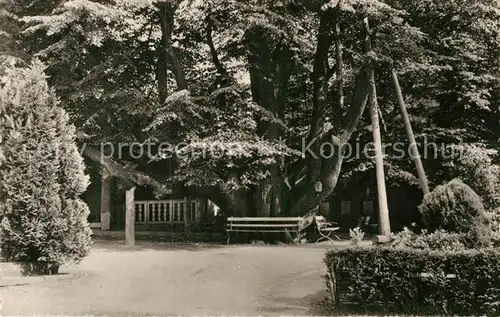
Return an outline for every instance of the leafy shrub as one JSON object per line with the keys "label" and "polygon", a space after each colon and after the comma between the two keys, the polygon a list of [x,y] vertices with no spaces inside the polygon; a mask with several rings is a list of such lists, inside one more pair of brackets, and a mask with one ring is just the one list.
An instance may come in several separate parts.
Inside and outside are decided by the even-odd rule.
{"label": "leafy shrub", "polygon": [[360,245],[360,244],[364,237],[364,232],[358,227],[357,227],[353,229],[349,229],[350,241],[352,245],[356,245],[356,246]]}
{"label": "leafy shrub", "polygon": [[392,236],[391,246],[399,248],[406,248],[449,251],[467,250],[469,241],[468,235],[461,233],[452,233],[442,230],[438,230],[432,233],[429,233],[424,229],[421,234],[416,234],[405,227],[402,231]]}
{"label": "leafy shrub", "polygon": [[470,234],[472,240],[480,246],[488,246],[491,239],[491,233],[490,220],[485,210],[480,197],[467,185],[458,179],[455,179],[444,185],[437,186],[434,191],[424,197],[423,201],[419,208],[423,218],[424,226],[432,232],[440,229],[451,232],[464,233]]}
{"label": "leafy shrub", "polygon": [[[447,251],[421,250],[404,248],[382,247],[372,247],[368,248],[358,248],[338,249],[327,252],[325,259],[327,278],[328,291],[337,293],[335,298],[345,298],[367,311],[372,310],[371,305],[377,303],[387,311],[402,313],[416,313],[446,315],[454,314],[467,315],[497,315],[500,298],[500,253],[495,249]],[[348,282],[343,294],[339,294],[340,286]]]}
{"label": "leafy shrub", "polygon": [[[25,263],[25,267],[37,267],[41,273],[54,273],[61,264],[69,262],[77,262],[89,253],[91,232],[87,219],[89,212],[87,205],[79,198],[88,185],[88,178],[84,173],[83,160],[75,144],[76,134],[75,128],[69,124],[69,117],[57,103],[54,93],[48,88],[41,63],[35,62],[30,68],[16,68],[9,71],[1,78],[3,83],[0,87],[0,131],[6,145],[2,150],[5,159],[0,168],[0,211],[2,219],[0,227],[2,256],[7,260]],[[43,267],[32,263],[47,263]]]}

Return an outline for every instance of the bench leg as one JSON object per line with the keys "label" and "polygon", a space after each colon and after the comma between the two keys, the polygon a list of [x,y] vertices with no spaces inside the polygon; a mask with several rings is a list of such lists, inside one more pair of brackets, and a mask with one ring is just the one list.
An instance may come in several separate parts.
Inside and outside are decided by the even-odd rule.
{"label": "bench leg", "polygon": [[228,231],[227,244],[228,246],[230,242],[230,234]]}
{"label": "bench leg", "polygon": [[[319,232],[321,236],[316,242],[317,243],[318,243],[322,240],[326,240],[326,239],[330,240],[331,243],[334,244],[334,240],[330,237],[332,233],[333,232],[328,232],[328,235],[323,234],[319,229]],[[334,237],[335,237],[339,240],[341,239],[338,236],[334,235]]]}

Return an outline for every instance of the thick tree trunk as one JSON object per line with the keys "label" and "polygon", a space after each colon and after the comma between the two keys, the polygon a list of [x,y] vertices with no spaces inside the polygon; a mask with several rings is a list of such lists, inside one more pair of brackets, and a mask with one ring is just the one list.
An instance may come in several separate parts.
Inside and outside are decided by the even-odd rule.
{"label": "thick tree trunk", "polygon": [[255,202],[256,216],[263,217],[271,217],[272,193],[272,187],[271,183],[269,179],[266,179],[261,181],[259,185],[255,189]]}
{"label": "thick tree trunk", "polygon": [[[314,182],[306,182],[303,186],[299,186],[293,189],[291,196],[295,198],[292,207],[290,215],[303,215],[320,204],[324,200],[333,192],[339,177],[341,170],[343,158],[339,150],[336,150],[332,158],[328,159],[329,168],[324,168],[322,176],[320,180],[324,180],[323,188],[321,193],[317,195],[314,189]],[[368,100],[368,76],[365,70],[362,69],[356,80],[353,95],[353,100],[346,119],[343,121],[342,132],[337,143],[341,145],[349,141],[352,134],[355,130],[364,111]]]}
{"label": "thick tree trunk", "polygon": [[[317,194],[314,188],[314,184],[317,180],[322,178],[323,171],[329,167],[322,165],[321,145],[324,140],[324,132],[327,90],[328,90],[328,54],[332,41],[330,24],[330,15],[324,11],[321,15],[319,29],[317,39],[317,45],[314,60],[312,77],[313,85],[313,107],[308,136],[305,144],[312,145],[308,147],[308,153],[302,153],[307,162],[307,174],[302,184],[296,187],[294,186],[290,195],[291,202],[287,205],[292,209],[287,213],[291,216],[297,216],[305,214],[319,203]],[[329,161],[330,165],[335,162],[333,156]]]}
{"label": "thick tree trunk", "polygon": [[233,216],[238,217],[251,216],[251,213],[249,207],[251,208],[253,204],[249,204],[248,197],[248,193],[244,190],[237,190],[228,192],[224,191],[224,195],[226,202],[224,207],[224,211],[226,216]]}
{"label": "thick tree trunk", "polygon": [[[342,125],[342,113],[344,106],[344,96],[343,61],[342,46],[340,30],[340,12],[338,7],[335,16],[334,43],[335,41],[335,58],[336,62],[335,66],[336,80],[335,90],[336,102],[334,105],[333,113],[336,115],[335,120],[336,124],[333,130],[334,132],[339,133]],[[325,158],[322,165],[321,181],[324,193],[332,193],[337,183],[340,173],[342,161],[343,148],[342,144],[337,145],[333,150],[337,153],[333,153],[333,157],[329,159]],[[320,208],[322,204],[324,208],[329,208],[328,196],[324,195],[326,201],[320,201]],[[332,170],[338,170],[338,173],[331,173]]]}
{"label": "thick tree trunk", "polygon": [[[331,13],[323,13],[320,23],[317,48],[313,72],[314,92],[314,104],[309,137],[309,145],[311,140],[324,141],[329,142],[332,146],[332,152],[326,157],[316,159],[320,150],[319,143],[308,148],[311,158],[308,167],[308,178],[302,185],[293,189],[291,196],[295,197],[290,214],[295,215],[302,215],[310,211],[327,199],[333,191],[340,175],[343,159],[343,147],[349,140],[356,128],[365,108],[368,98],[368,78],[366,70],[361,70],[356,79],[354,88],[352,104],[348,111],[347,118],[342,118],[341,114],[344,106],[344,95],[343,62],[338,7],[333,16],[335,20],[334,40],[336,48],[335,52],[336,64],[335,70],[336,76],[336,83],[335,88],[336,102],[334,106],[335,119],[336,125],[333,130],[340,135],[335,135],[331,132],[325,136],[323,130],[328,78],[329,74],[328,67],[328,52],[332,39],[330,32]],[[321,181],[323,190],[319,193],[315,192],[314,185],[316,181]]]}
{"label": "thick tree trunk", "polygon": [[[248,42],[249,50],[248,61],[250,65],[250,75],[252,98],[258,105],[266,109],[272,109],[274,103],[273,80],[271,72],[272,56],[271,49],[268,43],[260,38],[259,34],[261,30],[257,29],[253,29],[248,32]],[[252,188],[253,193],[252,198],[254,200],[256,215],[263,217],[269,217],[271,213],[271,208],[270,193],[272,188],[270,179],[265,179],[260,181],[257,185]],[[261,137],[265,137],[271,127],[272,123],[264,122],[259,122],[257,132]]]}
{"label": "thick tree trunk", "polygon": [[[277,66],[274,87],[274,100],[275,98],[274,116],[282,122],[285,122],[285,111],[290,79],[292,72],[293,63],[292,62],[292,55],[288,48],[289,47],[281,47],[274,53]],[[283,171],[279,165],[284,166],[284,158],[277,158],[278,161],[271,168],[271,179],[273,190],[273,195],[272,199],[273,203],[273,208],[272,212],[274,216],[285,216],[283,213],[283,203],[285,194],[283,185],[284,181]],[[283,134],[282,128],[275,123],[274,124],[274,140],[279,140]]]}
{"label": "thick tree trunk", "polygon": [[[284,114],[286,99],[286,93],[291,73],[291,55],[287,47],[284,47],[281,43],[275,44],[262,41],[260,31],[257,28],[248,32],[250,74],[252,97],[255,102],[273,114],[274,118],[284,120]],[[266,217],[271,216],[276,216],[281,214],[282,183],[283,179],[280,168],[279,163],[277,162],[269,166],[268,170],[270,175],[269,179],[261,181],[259,185],[254,188],[253,199],[254,199],[258,216]],[[277,123],[274,119],[272,122],[260,122],[258,128],[258,134],[270,141],[278,141],[281,135],[281,130]]]}
{"label": "thick tree trunk", "polygon": [[393,68],[392,75],[393,83],[396,91],[399,107],[404,121],[406,133],[410,144],[410,154],[415,163],[418,176],[420,181],[420,185],[424,195],[430,194],[430,192],[427,179],[416,142],[409,117],[406,107],[397,75],[395,70]]}
{"label": "thick tree trunk", "polygon": [[313,100],[313,107],[310,127],[307,142],[309,145],[312,141],[311,152],[316,155],[309,160],[307,180],[310,184],[315,181],[320,177],[321,171],[321,164],[320,149],[322,137],[324,131],[326,103],[326,98],[328,86],[328,80],[327,76],[328,66],[328,53],[332,42],[332,38],[330,34],[329,17],[326,13],[323,13],[320,20],[320,24],[317,39],[317,47],[314,61],[312,78],[314,87]]}
{"label": "thick tree trunk", "polygon": [[[385,181],[383,157],[379,118],[377,98],[375,78],[373,68],[370,66],[369,73],[369,92],[370,108],[372,128],[373,138],[375,150],[376,178],[378,195],[379,217],[379,233],[382,235],[390,235],[391,232],[386,188]],[[364,20],[366,35],[365,43],[366,47],[366,53],[371,52],[370,31],[367,17]]]}

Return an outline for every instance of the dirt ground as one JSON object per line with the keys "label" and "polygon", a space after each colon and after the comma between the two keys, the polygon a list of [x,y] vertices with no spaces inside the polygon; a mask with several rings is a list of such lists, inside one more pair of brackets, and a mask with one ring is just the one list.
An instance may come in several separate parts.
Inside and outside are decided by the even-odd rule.
{"label": "dirt ground", "polygon": [[282,246],[198,246],[194,245],[178,246],[155,244],[144,244],[130,249],[117,242],[102,242],[94,245],[92,253],[78,266],[61,268],[62,275],[42,277],[20,277],[17,269],[10,264],[2,263],[2,275],[0,291],[2,308],[1,314],[6,316],[23,315],[174,315],[300,315],[319,314],[313,308],[315,303],[327,296],[322,275],[324,271],[323,257],[330,245]]}

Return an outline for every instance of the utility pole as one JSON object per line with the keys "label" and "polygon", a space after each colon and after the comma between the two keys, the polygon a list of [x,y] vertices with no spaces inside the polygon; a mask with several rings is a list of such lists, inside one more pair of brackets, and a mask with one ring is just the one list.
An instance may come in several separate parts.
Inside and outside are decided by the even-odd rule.
{"label": "utility pole", "polygon": [[[376,86],[373,67],[369,66],[368,70],[369,72],[369,93],[370,109],[372,128],[373,139],[375,148],[375,154],[376,176],[378,196],[378,203],[379,211],[378,215],[379,225],[379,234],[383,236],[389,236],[391,232],[386,187],[383,161],[382,144],[379,119]],[[369,53],[372,52],[369,23],[368,18],[363,19],[366,34],[365,43],[365,53]]]}
{"label": "utility pole", "polygon": [[404,122],[406,132],[408,139],[410,143],[410,154],[412,159],[415,163],[420,183],[420,186],[425,196],[430,193],[427,179],[419,153],[416,143],[414,134],[412,129],[411,124],[402,93],[398,78],[395,69],[392,69],[392,75],[393,83],[395,88],[400,109]]}

